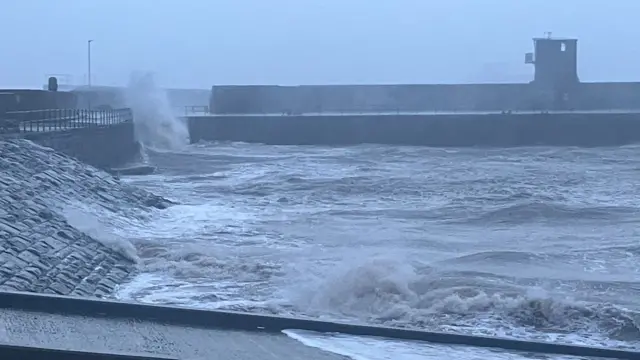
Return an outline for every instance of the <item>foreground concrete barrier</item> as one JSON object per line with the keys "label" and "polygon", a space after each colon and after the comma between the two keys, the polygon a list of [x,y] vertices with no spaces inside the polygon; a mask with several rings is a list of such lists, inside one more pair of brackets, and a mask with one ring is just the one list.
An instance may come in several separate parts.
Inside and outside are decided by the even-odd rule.
{"label": "foreground concrete barrier", "polygon": [[94,352],[76,351],[61,349],[56,349],[40,347],[35,347],[19,346],[0,344],[0,359],[41,360],[45,359],[48,360],[180,360],[174,357],[170,357],[153,355],[116,353]]}
{"label": "foreground concrete barrier", "polygon": [[264,332],[281,332],[287,329],[297,329],[327,333],[339,333],[363,336],[370,336],[448,344],[452,344],[491,348],[498,348],[517,351],[580,356],[640,360],[640,353],[628,350],[587,347],[574,345],[527,341],[499,338],[444,333],[351,324],[294,318],[221,311],[215,311],[100,300],[15,292],[0,292],[0,308],[91,317],[122,318],[150,321],[183,326]]}

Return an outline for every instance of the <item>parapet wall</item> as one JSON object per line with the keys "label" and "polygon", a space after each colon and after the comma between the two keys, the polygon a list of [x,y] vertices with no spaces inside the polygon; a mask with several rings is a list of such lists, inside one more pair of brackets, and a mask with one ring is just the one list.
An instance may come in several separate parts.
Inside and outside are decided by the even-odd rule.
{"label": "parapet wall", "polygon": [[233,141],[285,145],[351,145],[369,143],[404,145],[455,147],[484,146],[502,147],[548,145],[553,146],[615,146],[640,142],[640,113],[527,113],[523,114],[470,114],[380,115],[254,116],[196,116],[188,118],[191,141]]}
{"label": "parapet wall", "polygon": [[463,84],[459,85],[321,85],[287,86],[213,86],[210,108],[217,114],[248,114],[315,113],[425,111],[477,111],[530,108],[530,104],[524,102],[531,97],[531,90],[528,84]]}
{"label": "parapet wall", "polygon": [[[259,85],[251,86],[213,86],[210,107],[214,114],[236,114],[327,113],[439,111],[471,111],[534,110],[544,108],[540,105],[546,102],[545,97],[534,85],[527,83],[511,84],[447,84],[383,85],[328,85],[282,86]],[[568,109],[583,110],[640,109],[640,83],[582,83],[576,88],[567,101]]]}

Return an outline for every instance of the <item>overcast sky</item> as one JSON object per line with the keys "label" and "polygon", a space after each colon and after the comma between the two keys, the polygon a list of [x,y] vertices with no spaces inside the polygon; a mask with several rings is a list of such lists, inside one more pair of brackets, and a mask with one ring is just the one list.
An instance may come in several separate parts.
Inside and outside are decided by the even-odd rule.
{"label": "overcast sky", "polygon": [[529,81],[532,69],[523,63],[524,53],[532,49],[532,38],[550,30],[556,36],[579,38],[579,72],[582,81],[640,81],[640,32],[636,24],[640,11],[639,0],[282,0],[8,0],[3,2],[0,17],[3,32],[0,56],[0,87],[41,87],[47,74],[69,74],[75,84],[85,83],[87,71],[87,39],[93,39],[92,50],[93,83],[104,85],[126,84],[131,70],[154,71],[163,87],[208,88],[214,84],[436,83]]}

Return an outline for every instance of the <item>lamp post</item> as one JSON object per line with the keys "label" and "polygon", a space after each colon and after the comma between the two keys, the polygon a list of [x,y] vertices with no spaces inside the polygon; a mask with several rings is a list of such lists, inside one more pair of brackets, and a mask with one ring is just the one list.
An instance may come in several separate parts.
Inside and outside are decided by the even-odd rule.
{"label": "lamp post", "polygon": [[91,69],[91,43],[94,41],[92,40],[88,40],[87,45],[87,55],[88,77],[87,82],[89,87],[91,87],[91,76],[92,78]]}

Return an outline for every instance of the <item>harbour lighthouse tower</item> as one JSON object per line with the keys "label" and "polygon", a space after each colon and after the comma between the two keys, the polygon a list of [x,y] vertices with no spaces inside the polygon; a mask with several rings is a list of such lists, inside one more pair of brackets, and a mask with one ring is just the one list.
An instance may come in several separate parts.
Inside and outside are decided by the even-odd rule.
{"label": "harbour lighthouse tower", "polygon": [[533,86],[537,105],[550,110],[568,110],[575,101],[579,80],[577,72],[577,39],[561,38],[552,38],[548,32],[544,38],[534,38],[534,52],[525,54],[525,63],[534,64],[534,78],[531,84]]}

